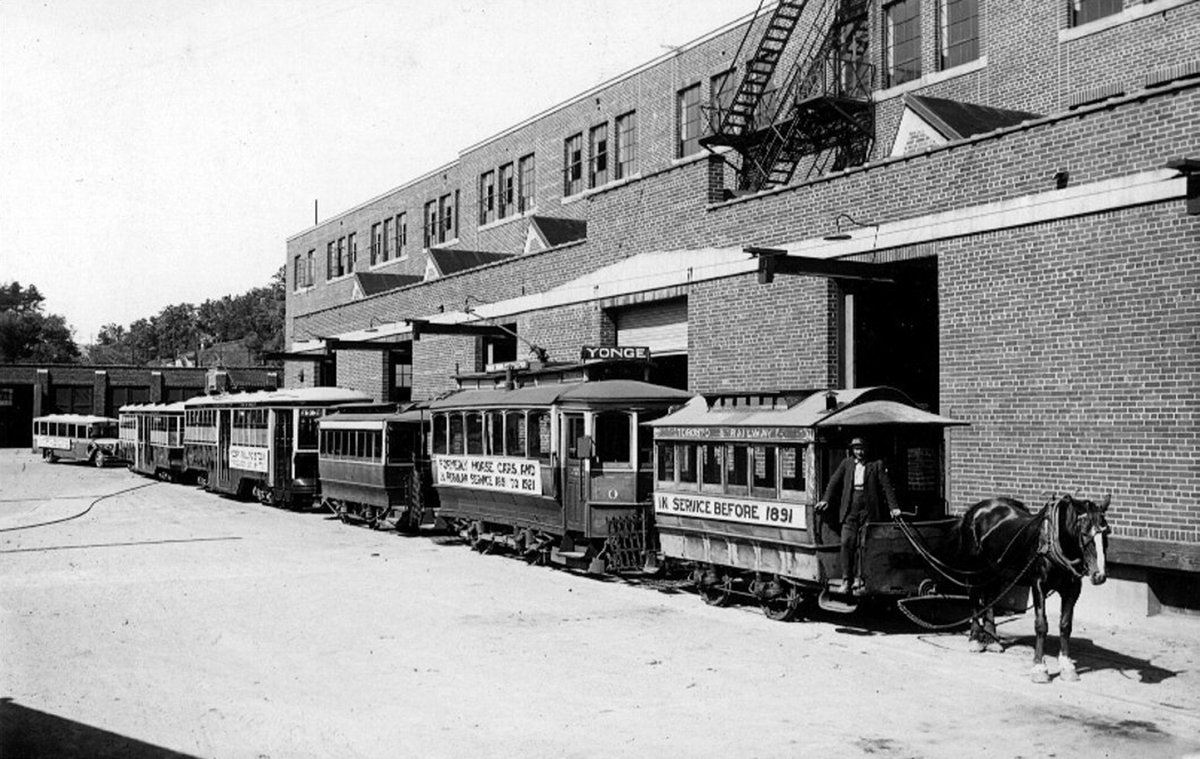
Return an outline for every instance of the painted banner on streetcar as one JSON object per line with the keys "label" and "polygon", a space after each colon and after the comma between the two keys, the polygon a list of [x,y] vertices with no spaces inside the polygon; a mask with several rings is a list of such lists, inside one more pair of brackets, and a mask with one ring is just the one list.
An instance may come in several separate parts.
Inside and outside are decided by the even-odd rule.
{"label": "painted banner on streetcar", "polygon": [[655,513],[662,515],[710,519],[792,529],[806,529],[805,507],[801,504],[784,503],[721,495],[709,495],[693,493],[654,492]]}
{"label": "painted banner on streetcar", "polygon": [[435,484],[440,485],[473,488],[536,495],[541,495],[541,483],[540,462],[533,460],[469,456],[439,455],[434,457],[436,475]]}
{"label": "painted banner on streetcar", "polygon": [[268,451],[264,448],[230,445],[229,450],[229,466],[236,469],[266,473],[268,469]]}

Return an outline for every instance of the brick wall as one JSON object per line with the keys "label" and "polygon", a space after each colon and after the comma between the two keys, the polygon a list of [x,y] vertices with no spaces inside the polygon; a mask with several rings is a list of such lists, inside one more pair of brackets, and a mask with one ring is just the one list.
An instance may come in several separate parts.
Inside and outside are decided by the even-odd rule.
{"label": "brick wall", "polygon": [[1200,218],[1184,216],[1181,201],[1070,220],[962,240],[943,246],[939,256],[942,354],[941,381],[942,410],[973,425],[952,432],[953,505],[960,509],[987,495],[1006,494],[1039,503],[1043,492],[1082,489],[1090,496],[1113,492],[1112,522],[1118,535],[1190,542],[1200,542],[1200,353],[1196,335],[1200,334]]}

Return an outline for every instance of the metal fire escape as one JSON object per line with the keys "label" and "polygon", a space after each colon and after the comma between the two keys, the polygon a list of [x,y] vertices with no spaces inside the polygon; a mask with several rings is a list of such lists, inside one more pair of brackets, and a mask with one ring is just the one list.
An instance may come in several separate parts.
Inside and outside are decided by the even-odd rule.
{"label": "metal fire escape", "polygon": [[[874,135],[874,109],[871,97],[874,84],[874,68],[868,62],[868,0],[796,0],[780,2],[775,8],[735,90],[712,92],[712,104],[705,108],[708,134],[700,139],[705,148],[730,147],[738,156],[738,190],[755,191],[788,184],[802,166],[806,177],[859,164],[867,159]],[[774,87],[776,71],[786,71],[783,81]],[[741,47],[734,59],[740,59]]]}

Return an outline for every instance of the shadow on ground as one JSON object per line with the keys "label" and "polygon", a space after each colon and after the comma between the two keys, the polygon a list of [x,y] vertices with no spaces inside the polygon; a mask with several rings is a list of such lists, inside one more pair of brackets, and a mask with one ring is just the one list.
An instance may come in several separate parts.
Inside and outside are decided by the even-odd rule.
{"label": "shadow on ground", "polygon": [[21,705],[8,698],[0,698],[0,755],[7,757],[52,757],[64,759],[193,759],[190,755],[174,751]]}
{"label": "shadow on ground", "polygon": [[[1164,668],[1153,664],[1150,660],[1131,656],[1097,644],[1088,638],[1079,638],[1072,636],[1070,640],[1070,655],[1076,662],[1078,673],[1109,670],[1136,673],[1138,681],[1142,683],[1155,684],[1176,676],[1182,672]],[[1035,644],[1035,637],[1030,635],[1014,638],[1009,641],[1009,646],[1024,646],[1032,650]],[[1047,656],[1058,656],[1058,637],[1052,634],[1047,637],[1045,651]]]}

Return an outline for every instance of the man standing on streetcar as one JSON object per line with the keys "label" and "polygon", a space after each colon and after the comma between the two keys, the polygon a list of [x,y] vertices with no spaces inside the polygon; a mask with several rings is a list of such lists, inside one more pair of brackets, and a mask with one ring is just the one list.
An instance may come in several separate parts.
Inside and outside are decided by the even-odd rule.
{"label": "man standing on streetcar", "polygon": [[840,539],[843,576],[840,593],[848,594],[861,588],[863,583],[856,571],[856,557],[861,527],[868,521],[881,521],[884,517],[884,502],[892,519],[901,513],[891,481],[883,460],[869,458],[866,441],[858,436],[850,441],[850,455],[840,464],[827,485],[822,500],[815,505],[815,511],[823,512],[831,502],[838,504],[836,518],[841,527]]}

